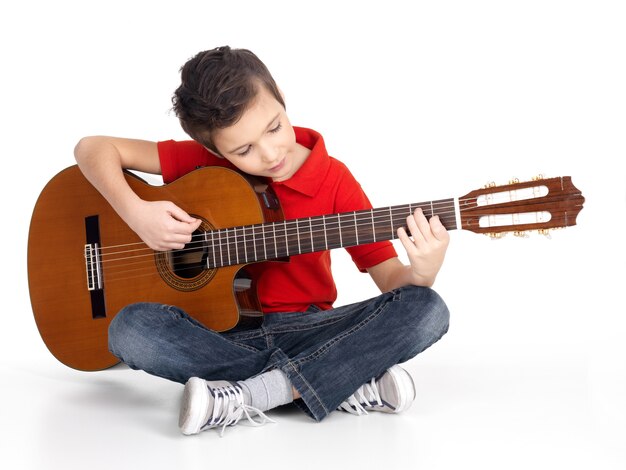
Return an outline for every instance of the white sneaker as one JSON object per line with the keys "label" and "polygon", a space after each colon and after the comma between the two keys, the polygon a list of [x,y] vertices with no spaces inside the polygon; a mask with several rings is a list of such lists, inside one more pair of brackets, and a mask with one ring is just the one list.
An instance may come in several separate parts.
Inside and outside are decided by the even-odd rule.
{"label": "white sneaker", "polygon": [[414,383],[412,378],[408,372],[398,365],[394,365],[377,378],[372,378],[370,382],[363,385],[339,406],[337,410],[342,410],[357,415],[368,414],[367,411],[379,411],[387,413],[399,413],[409,408],[414,400],[416,395]]}
{"label": "white sneaker", "polygon": [[[183,394],[179,418],[179,427],[182,433],[186,435],[196,434],[207,429],[221,427],[220,435],[223,435],[226,426],[231,426],[236,424],[245,416],[252,425],[259,426],[269,422],[275,422],[258,409],[244,403],[244,397],[242,389],[238,384],[227,381],[207,381],[193,376],[186,383]],[[251,417],[257,415],[261,418],[256,421]]]}

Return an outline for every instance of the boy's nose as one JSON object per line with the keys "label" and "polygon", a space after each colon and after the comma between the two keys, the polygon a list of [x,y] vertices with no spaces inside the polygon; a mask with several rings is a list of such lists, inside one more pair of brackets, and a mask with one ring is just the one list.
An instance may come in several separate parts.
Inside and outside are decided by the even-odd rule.
{"label": "boy's nose", "polygon": [[264,147],[260,149],[261,151],[261,156],[264,162],[269,163],[271,163],[278,160],[279,156],[279,153],[277,149],[268,147]]}

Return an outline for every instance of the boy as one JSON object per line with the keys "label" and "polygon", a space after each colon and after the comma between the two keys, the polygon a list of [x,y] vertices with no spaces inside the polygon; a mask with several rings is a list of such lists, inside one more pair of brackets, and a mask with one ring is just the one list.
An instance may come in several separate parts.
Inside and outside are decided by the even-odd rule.
{"label": "boy", "polygon": [[[399,366],[437,341],[448,329],[449,312],[440,297],[430,289],[443,261],[450,237],[437,216],[427,220],[419,210],[407,217],[408,232],[401,228],[397,234],[408,254],[410,265],[401,264],[390,241],[347,248],[358,268],[370,275],[383,294],[367,301],[332,309],[337,292],[330,271],[330,255],[324,252],[293,256],[288,263],[259,263],[248,266],[254,275],[264,315],[262,328],[218,333],[204,327],[175,306],[141,303],[128,306],[118,313],[108,328],[110,351],[131,367],[185,384],[178,426],[184,434],[194,434],[206,429],[236,424],[243,416],[256,425],[268,421],[264,411],[293,401],[318,422],[337,408],[359,415],[374,410],[395,414],[408,408],[416,396],[411,376]],[[174,108],[183,128],[194,140],[154,142],[108,137],[87,137],[80,141],[74,151],[81,170],[131,228],[154,250],[182,249],[201,222],[168,201],[142,201],[127,185],[122,175],[123,167],[162,175],[166,184],[200,166],[221,165],[267,179],[279,197],[286,219],[372,208],[370,202],[345,166],[327,154],[322,137],[315,131],[290,126],[282,95],[264,64],[250,51],[223,47],[199,53],[181,68],[181,83],[173,98]]]}

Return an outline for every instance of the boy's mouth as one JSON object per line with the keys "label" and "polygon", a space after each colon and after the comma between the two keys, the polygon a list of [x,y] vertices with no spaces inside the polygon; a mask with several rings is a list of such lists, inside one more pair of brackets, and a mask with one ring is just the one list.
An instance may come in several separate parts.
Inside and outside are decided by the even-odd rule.
{"label": "boy's mouth", "polygon": [[271,172],[276,172],[282,169],[284,166],[286,159],[284,156],[283,158],[278,164],[273,167],[272,167],[268,170]]}

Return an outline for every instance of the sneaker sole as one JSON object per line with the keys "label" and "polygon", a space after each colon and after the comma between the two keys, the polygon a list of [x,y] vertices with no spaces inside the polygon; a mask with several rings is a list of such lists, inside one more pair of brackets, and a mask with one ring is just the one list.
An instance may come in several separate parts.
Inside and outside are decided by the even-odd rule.
{"label": "sneaker sole", "polygon": [[209,393],[205,381],[196,377],[192,377],[187,382],[184,389],[179,418],[179,428],[184,435],[190,435],[197,434],[205,423],[204,422],[209,399]]}
{"label": "sneaker sole", "polygon": [[[393,411],[393,413],[399,413],[408,409],[416,398],[416,392],[414,382],[410,374],[404,369],[397,365],[390,367],[387,371],[392,377],[398,386],[398,390],[400,391],[399,398],[400,403],[398,405]],[[412,392],[408,395],[404,392],[408,390]]]}

